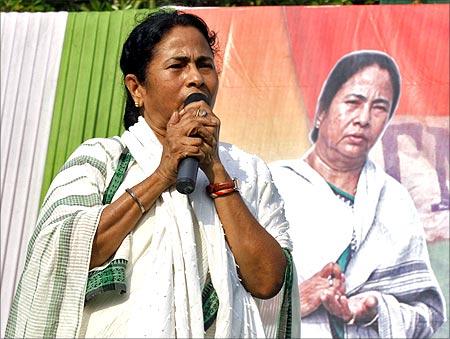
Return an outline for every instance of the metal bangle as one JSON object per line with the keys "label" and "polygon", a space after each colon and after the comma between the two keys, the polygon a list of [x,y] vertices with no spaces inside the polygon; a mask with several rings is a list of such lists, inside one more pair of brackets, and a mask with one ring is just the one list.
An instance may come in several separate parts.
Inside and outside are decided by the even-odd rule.
{"label": "metal bangle", "polygon": [[130,189],[128,188],[124,190],[132,197],[132,198],[138,206],[139,207],[142,214],[142,215],[146,213],[146,209],[145,208],[141,202],[137,197],[133,191]]}
{"label": "metal bangle", "polygon": [[379,317],[379,316],[378,312],[374,317],[373,319],[366,323],[361,326],[365,327],[368,327],[372,325],[376,322]]}
{"label": "metal bangle", "polygon": [[352,317],[350,318],[351,319],[345,322],[347,326],[348,325],[353,325],[355,324],[355,320],[356,320],[355,314],[352,313]]}

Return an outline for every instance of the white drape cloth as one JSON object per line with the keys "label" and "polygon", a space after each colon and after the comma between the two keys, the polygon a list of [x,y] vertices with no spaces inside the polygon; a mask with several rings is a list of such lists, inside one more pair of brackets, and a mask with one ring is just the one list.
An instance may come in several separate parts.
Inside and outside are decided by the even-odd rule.
{"label": "white drape cloth", "polygon": [[[120,295],[107,292],[94,296],[84,307],[89,278],[99,276],[98,271],[88,277],[92,243],[102,213],[105,192],[115,173],[124,147],[128,146],[136,160],[131,163],[124,182],[117,192],[117,196],[150,174],[161,157],[161,146],[143,119],[122,137],[90,139],[80,145],[69,158],[53,181],[44,200],[34,232],[29,244],[25,265],[12,306],[6,330],[6,337],[47,337],[68,338],[84,336],[149,337],[203,337],[201,286],[204,282],[200,277],[198,264],[206,258],[212,282],[218,295],[220,305],[215,325],[217,337],[274,337],[277,332],[279,296],[269,301],[254,300],[239,282],[233,256],[224,240],[224,234],[212,201],[204,191],[207,181],[203,173],[199,171],[196,191],[188,197],[171,189],[163,193],[154,206],[138,224],[135,229],[122,243],[107,269],[100,272],[120,274],[120,292],[126,284],[128,293]],[[250,210],[260,223],[284,248],[291,249],[283,206],[266,164],[257,157],[251,156],[228,144],[221,144],[219,150],[221,159],[230,175],[241,181],[241,195]],[[205,251],[196,254],[195,227],[204,238]],[[293,317],[292,336],[299,337],[298,318]],[[298,291],[292,293],[294,311],[298,306]]]}
{"label": "white drape cloth", "polygon": [[[240,283],[237,273],[234,258],[225,241],[222,227],[212,201],[204,190],[208,182],[206,177],[200,170],[195,192],[189,196],[178,193],[174,187],[164,193],[124,241],[115,258],[119,255],[129,260],[127,270],[129,293],[111,298],[106,294],[97,297],[85,307],[83,320],[86,337],[192,337],[199,338],[204,337],[201,294],[202,290],[196,251],[195,228],[199,229],[205,240],[207,261],[212,282],[219,298],[220,304],[216,321],[216,337],[265,338],[264,328],[256,302]],[[232,146],[223,144],[220,148],[220,156],[231,176],[240,178],[241,184],[241,193],[251,210],[261,223],[279,242],[282,247],[291,248],[283,213],[275,191],[272,191],[269,173],[259,159],[249,156]],[[162,146],[143,118],[126,132],[121,138],[137,162],[130,168],[114,199],[121,195],[126,188],[134,186],[154,172],[161,158]]]}
{"label": "white drape cloth", "polygon": [[[367,338],[384,337],[405,338],[430,336],[445,320],[444,300],[430,265],[423,229],[413,202],[405,188],[368,159],[359,177],[353,210],[346,207],[320,175],[303,159],[279,161],[272,163],[270,167],[276,184],[285,202],[286,216],[290,224],[290,233],[294,246],[293,257],[296,265],[300,283],[319,271],[329,262],[335,262],[350,243],[353,229],[355,230],[357,248],[346,270],[346,289],[348,297],[369,292],[377,296],[379,301],[378,333],[370,327],[356,326],[346,326],[346,336],[357,338]],[[302,337],[311,338],[332,338],[325,308],[321,308],[302,319]]]}

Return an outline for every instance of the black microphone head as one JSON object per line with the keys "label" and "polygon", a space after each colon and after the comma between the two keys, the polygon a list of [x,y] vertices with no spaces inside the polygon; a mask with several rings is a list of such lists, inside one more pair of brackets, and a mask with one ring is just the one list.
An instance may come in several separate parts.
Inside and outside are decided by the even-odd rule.
{"label": "black microphone head", "polygon": [[185,99],[184,104],[185,106],[193,102],[201,101],[202,100],[209,105],[210,105],[210,101],[208,97],[205,94],[196,92],[191,94]]}

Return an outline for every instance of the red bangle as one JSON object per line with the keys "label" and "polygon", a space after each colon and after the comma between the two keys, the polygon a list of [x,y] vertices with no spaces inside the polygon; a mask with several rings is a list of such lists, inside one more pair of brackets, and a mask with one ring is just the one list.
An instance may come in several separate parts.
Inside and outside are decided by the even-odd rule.
{"label": "red bangle", "polygon": [[206,187],[206,190],[210,197],[214,199],[220,196],[224,196],[230,194],[234,192],[239,191],[238,180],[234,177],[233,180],[220,183],[211,184]]}
{"label": "red bangle", "polygon": [[209,195],[212,199],[216,199],[215,198],[228,195],[237,191],[237,190],[233,188],[228,188],[230,189],[226,189],[220,190],[210,194]]}

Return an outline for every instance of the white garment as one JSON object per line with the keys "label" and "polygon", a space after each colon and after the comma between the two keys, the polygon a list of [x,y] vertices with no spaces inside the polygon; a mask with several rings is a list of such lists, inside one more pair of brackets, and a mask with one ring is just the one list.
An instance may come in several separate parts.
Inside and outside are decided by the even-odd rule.
{"label": "white garment", "polygon": [[[202,278],[199,273],[194,229],[198,227],[205,239],[207,259],[212,282],[218,295],[220,303],[216,323],[216,337],[262,338],[266,335],[256,302],[240,283],[237,273],[234,258],[225,241],[222,227],[213,203],[204,190],[208,183],[206,176],[199,170],[195,192],[188,196],[179,193],[173,188],[163,193],[152,208],[139,222],[135,229],[124,241],[118,252],[130,248],[127,270],[129,292],[121,296],[108,297],[108,293],[98,296],[85,307],[82,327],[86,327],[86,337],[204,337],[201,292]],[[221,159],[230,176],[239,178],[241,184],[240,193],[250,210],[271,235],[285,248],[291,248],[282,206],[266,166],[260,159],[248,155],[231,145],[221,144],[219,149]],[[125,188],[133,186],[154,172],[161,158],[162,147],[143,118],[126,132],[122,138],[136,161],[130,168],[114,199],[121,195]],[[267,319],[266,323],[274,325],[273,319]],[[264,306],[268,302],[258,302]],[[267,327],[266,331],[274,330]]]}
{"label": "white garment", "polygon": [[[422,226],[413,202],[406,190],[368,159],[359,178],[353,209],[345,207],[320,174],[307,164],[303,159],[279,161],[272,163],[270,167],[276,184],[285,203],[286,216],[290,224],[290,234],[294,245],[293,258],[296,265],[300,283],[319,271],[329,262],[335,262],[352,240],[352,230],[355,230],[357,248],[346,270],[346,290],[348,296],[370,293],[377,295],[379,302],[378,334],[371,327],[354,326],[346,326],[346,336],[358,338],[391,337],[397,338],[430,336],[445,320],[444,300],[430,265]],[[331,338],[327,312],[322,307],[302,319],[302,338]]]}

